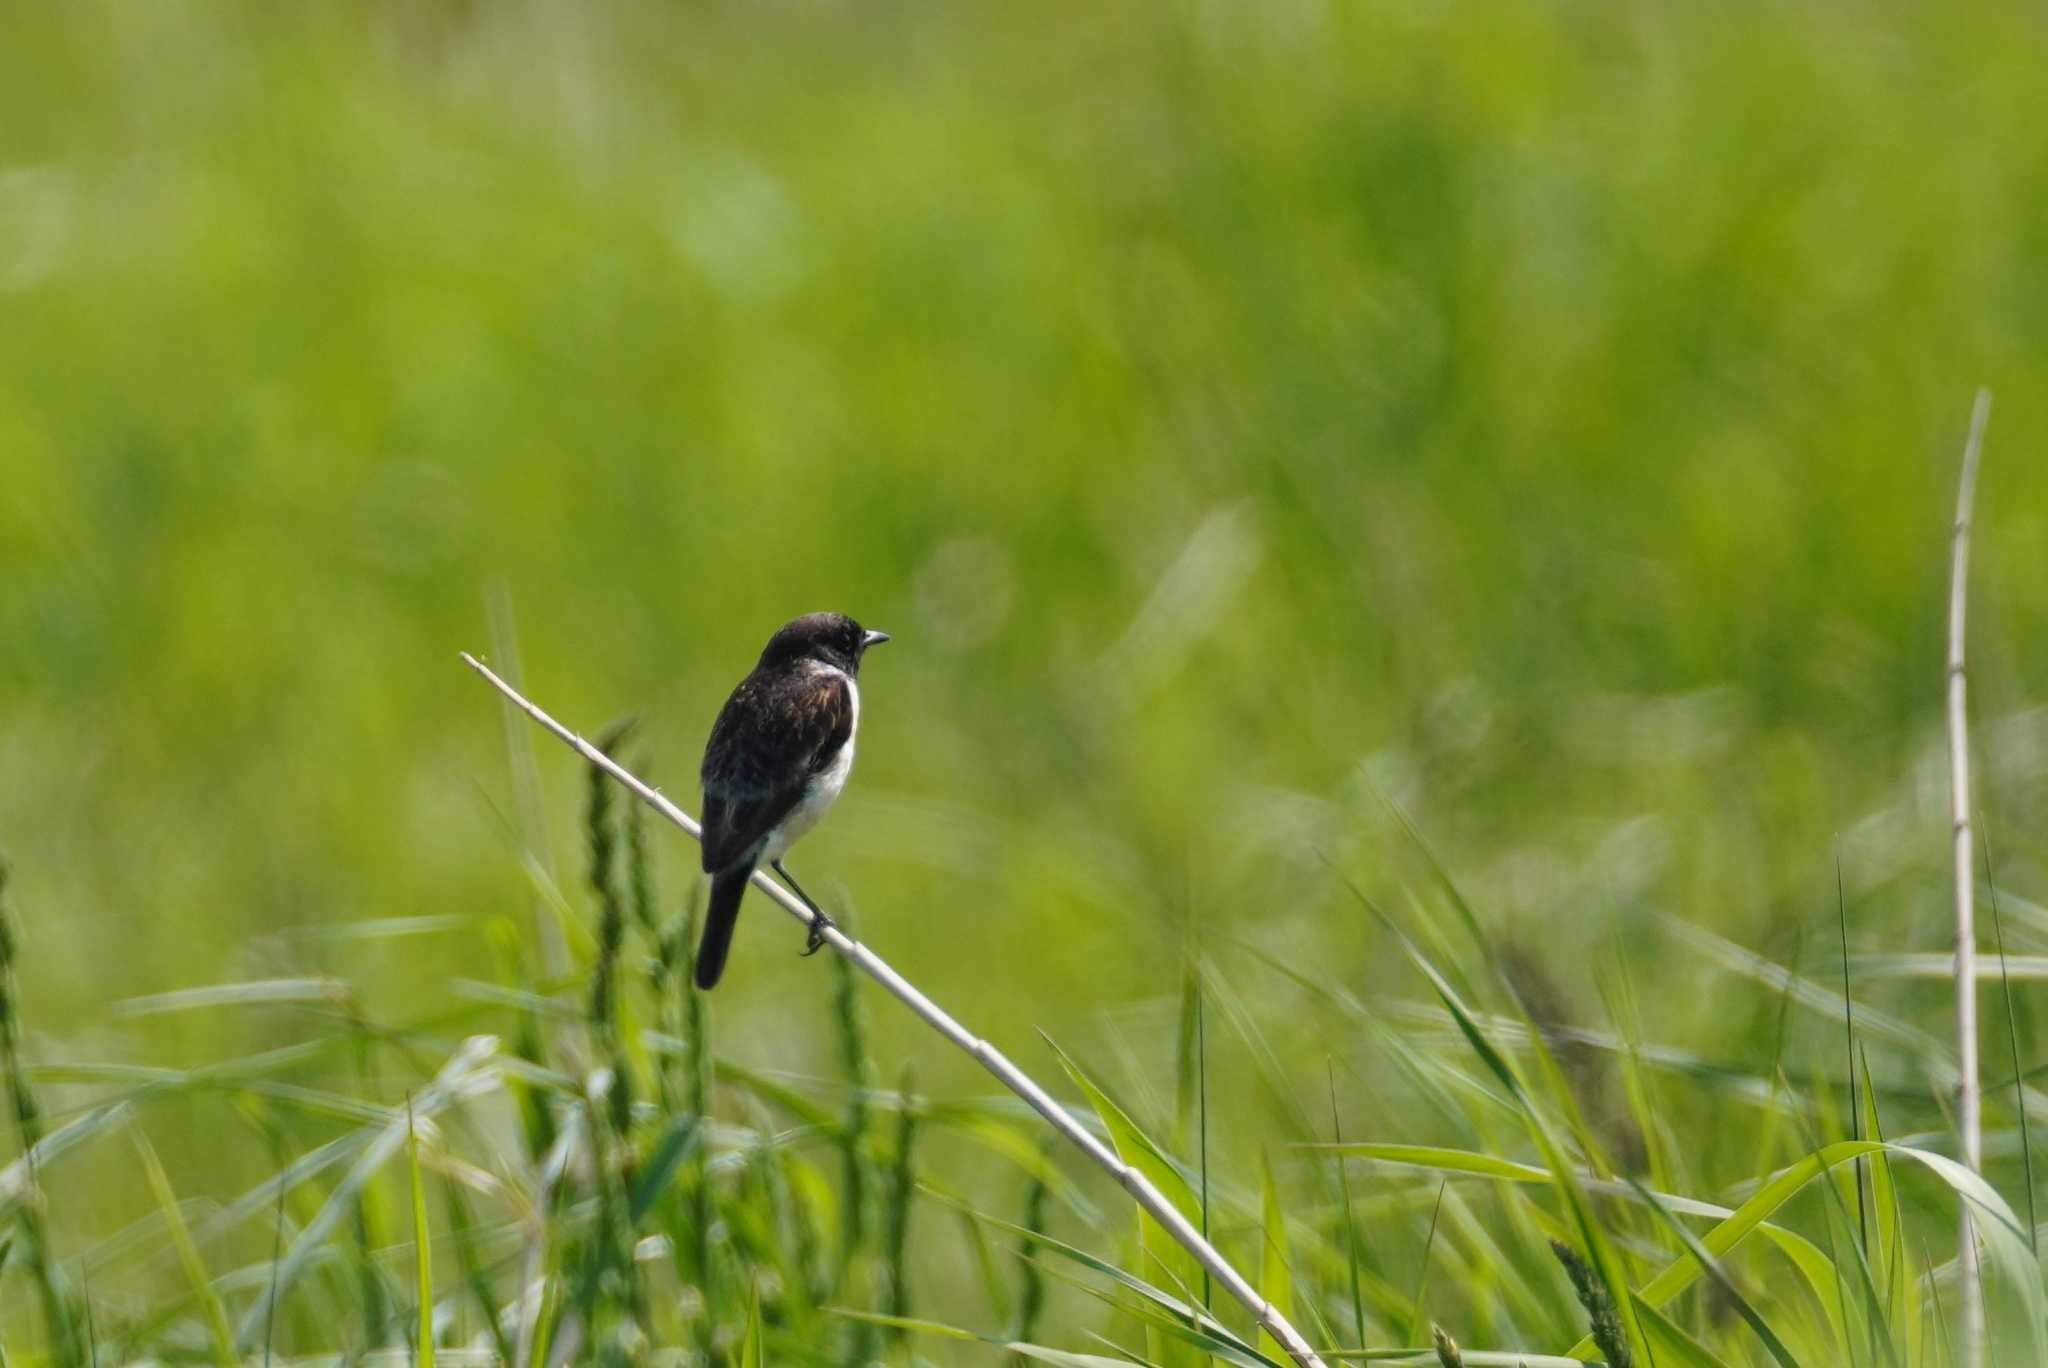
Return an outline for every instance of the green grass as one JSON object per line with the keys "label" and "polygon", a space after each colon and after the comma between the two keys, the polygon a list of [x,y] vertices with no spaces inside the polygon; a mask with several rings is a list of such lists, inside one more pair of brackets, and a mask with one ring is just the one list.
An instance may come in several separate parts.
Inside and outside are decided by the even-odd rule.
{"label": "green grass", "polygon": [[[312,1047],[130,1082],[81,1118],[105,1134],[174,1099],[270,1106],[330,1135],[232,1204],[191,1221],[147,1137],[133,1133],[160,1217],[68,1255],[82,1288],[111,1274],[143,1285],[171,1251],[187,1284],[158,1303],[106,1296],[96,1310],[65,1293],[34,1195],[14,1201],[24,1280],[42,1288],[42,1332],[21,1362],[82,1363],[81,1321],[117,1355],[185,1356],[210,1341],[214,1362],[273,1348],[285,1358],[404,1345],[408,1265],[416,1360],[641,1362],[658,1346],[740,1364],[908,1362],[927,1342],[984,1344],[1032,1362],[1116,1362],[1033,1339],[1047,1275],[1069,1293],[1071,1334],[1150,1363],[1272,1364],[1280,1354],[1233,1304],[1204,1311],[1191,1262],[1147,1219],[1133,1224],[1083,1196],[1035,1119],[1007,1098],[936,1100],[878,1087],[857,984],[839,960],[841,1083],[719,1067],[724,1105],[677,1110],[692,1088],[652,1078],[708,1046],[701,1001],[688,1040],[651,1031],[648,1050],[625,1049],[616,1019],[670,1002],[677,964],[659,918],[626,915],[614,880],[659,906],[646,842],[605,784],[587,789],[588,914],[606,933],[581,940],[597,992],[535,984],[394,1027],[361,1020],[347,994],[260,981],[146,1004],[154,1012],[219,1012],[284,1001],[338,1005]],[[1202,1124],[1173,1151],[1141,1117],[1161,1103],[1119,1102],[1084,1063],[1054,1050],[1116,1148],[1216,1238],[1332,1355],[1555,1363],[1567,1345],[1611,1363],[1747,1364],[1761,1345],[1778,1365],[1869,1357],[1906,1366],[1946,1361],[1927,1323],[1939,1315],[1943,1269],[1908,1254],[1905,1229],[1943,1220],[1943,1194],[1969,1199],[1984,1226],[2003,1334],[2022,1342],[2046,1329],[2033,1234],[1994,1188],[1938,1152],[1883,1138],[1874,1078],[1839,1111],[1826,1096],[1751,1080],[1742,1101],[1790,1113],[1785,1134],[1807,1133],[1732,1207],[1708,1193],[1658,1194],[1615,1165],[1591,1131],[1558,1033],[1501,979],[1509,1016],[1481,1012],[1390,915],[1360,898],[1439,1004],[1405,1011],[1403,1058],[1429,1082],[1467,1147],[1369,1141],[1295,1142],[1284,1166],[1210,1175]],[[1229,1003],[1241,1062],[1286,1071],[1230,979],[1190,938],[1180,1019],[1193,1021],[1194,1094],[1211,1088],[1203,998]],[[393,1110],[283,1079],[318,1053],[395,1058],[432,1079]],[[1023,1227],[920,1179],[920,1136],[943,1135],[969,1172],[1029,1192]],[[1711,1109],[1740,1082],[1616,1036],[1602,1047],[1623,1068],[1660,1068],[1659,1098]],[[974,1261],[989,1295],[919,1315],[912,1256],[930,1267]],[[1428,1225],[1407,1272],[1358,1236],[1426,1210]],[[442,1191],[462,1284],[436,1292],[429,1172]],[[118,1076],[111,1068],[29,1069],[7,1056],[25,1134],[38,1133],[33,1078]],[[262,1233],[277,1202],[269,1259],[214,1275],[205,1256]],[[1339,1021],[1374,1010],[1323,984],[1311,1010]],[[526,1036],[516,1052],[497,1034],[471,1034],[443,1060],[435,1053],[495,1015]],[[1381,1169],[1379,1197],[1352,1196],[1347,1160]],[[1666,1121],[1637,1083],[1624,1119],[1645,1129]],[[1871,1181],[1850,1206],[1826,1184],[1869,1163]],[[1483,938],[1459,979],[1481,984],[1498,968]],[[1012,1270],[993,1260],[983,1229],[1019,1242]],[[1936,1179],[1915,1197],[1894,1170],[1913,1159]],[[1456,1348],[1439,1324],[1457,1313],[1481,1322]],[[935,1202],[965,1218],[957,1227],[913,1219]],[[519,1123],[520,1095],[551,1119],[540,1131]],[[38,1181],[72,1152],[39,1144]],[[1804,1218],[1798,1203],[1818,1186],[1836,1200]],[[286,1242],[283,1213],[295,1199],[309,1215]],[[1001,1334],[1014,1276],[1021,1330]],[[1439,866],[1433,896],[1461,898]],[[1867,1045],[1852,1029],[1852,1056],[1869,1072]],[[1316,973],[1288,972],[1293,987],[1319,988]],[[1252,959],[1245,971],[1272,980],[1275,966]]]}
{"label": "green grass", "polygon": [[[1953,1362],[1956,1188],[1986,1202],[1994,1362],[2024,1362],[2040,1319],[2031,1143],[2046,1041],[2031,962],[2048,953],[2048,574],[2047,89],[2039,15],[1977,0],[1947,9],[1341,5],[133,7],[89,0],[10,14],[0,52],[0,845],[7,853],[0,1333],[7,1364],[219,1360],[222,1317],[243,1360],[410,1354],[430,1310],[444,1366],[570,1346],[579,1360],[961,1364],[1265,1353],[1234,1304],[1190,1325],[1203,1284],[987,1077],[751,901],[719,992],[691,993],[697,853],[498,705],[455,656],[477,650],[587,735],[637,715],[620,756],[687,806],[708,721],[777,622],[830,606],[894,633],[866,671],[859,775],[792,867],[893,965],[1113,1131],[1315,1343],[1435,1356],[1433,1324],[1475,1365],[1566,1354],[1590,1327],[1551,1241],[1578,1252],[1642,1363],[1773,1361],[1745,1306],[1800,1364]],[[1953,1170],[1951,992],[1927,967],[1949,940],[1940,668],[1947,523],[1971,396],[1994,389],[1972,558],[1970,685],[2001,988],[1986,987],[1986,1191]]]}

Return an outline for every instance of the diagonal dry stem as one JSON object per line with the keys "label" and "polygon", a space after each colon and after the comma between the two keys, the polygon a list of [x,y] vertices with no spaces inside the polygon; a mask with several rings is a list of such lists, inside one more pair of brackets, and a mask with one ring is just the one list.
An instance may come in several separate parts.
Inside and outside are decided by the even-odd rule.
{"label": "diagonal dry stem", "polygon": [[[965,1051],[1110,1175],[1220,1283],[1285,1350],[1300,1368],[1326,1368],[1321,1359],[1276,1307],[1267,1302],[1140,1171],[1123,1160],[994,1046],[974,1035],[875,954],[830,924],[814,926],[814,914],[795,895],[758,868],[751,877],[754,885],[961,1050]],[[461,658],[523,711],[592,764],[605,770],[669,821],[700,840],[701,826],[678,806],[526,699],[484,664],[465,652]]]}

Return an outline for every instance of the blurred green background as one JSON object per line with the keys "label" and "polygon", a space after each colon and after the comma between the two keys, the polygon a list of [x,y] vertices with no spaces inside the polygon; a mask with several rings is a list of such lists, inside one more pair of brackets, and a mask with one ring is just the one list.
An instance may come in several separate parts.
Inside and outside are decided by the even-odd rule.
{"label": "blurred green background", "polygon": [[[1939,951],[1950,943],[1940,716],[1947,536],[1972,391],[1994,389],[1972,588],[1972,686],[1983,804],[2003,886],[2039,893],[2048,744],[2048,477],[2037,457],[2048,418],[2048,38],[2039,8],[1367,3],[967,6],[461,4],[365,5],[12,6],[0,50],[0,840],[13,866],[30,1053],[184,1066],[296,1038],[293,1017],[259,1010],[127,1020],[119,1001],[199,984],[332,972],[394,1017],[492,963],[478,933],[361,943],[318,933],[368,917],[531,915],[500,710],[455,653],[493,650],[486,603],[509,605],[525,680],[540,703],[583,731],[641,713],[640,760],[687,807],[714,710],[782,619],[831,607],[895,635],[868,663],[860,765],[846,802],[790,864],[911,978],[1037,1068],[1035,1027],[1163,1060],[1188,918],[1234,967],[1312,1096],[1329,1052],[1370,1081],[1370,1049],[1286,1012],[1285,984],[1233,948],[1245,940],[1366,995],[1418,991],[1323,861],[1397,902],[1420,868],[1382,798],[1413,817],[1498,939],[1571,1020],[1603,1019],[1587,965],[1625,954],[1648,1036],[1768,1071],[1775,997],[1704,968],[1663,929],[1669,913],[1777,957],[1828,952],[1839,854],[1856,952]],[[793,925],[752,900],[716,1007],[723,1051],[767,1069],[830,1070],[826,978]],[[157,1137],[185,1189],[237,1193],[263,1149],[194,1112],[188,1132]],[[936,1093],[983,1087],[967,1064],[877,1000],[877,1049]],[[581,772],[536,732],[550,863],[573,881]],[[132,1178],[70,1195],[63,1219],[105,1230],[134,1215]],[[1945,990],[1904,981],[1870,993],[1945,1036]],[[1416,1139],[1359,1087],[1352,1132]],[[683,896],[695,849],[662,839],[665,895]],[[1250,1107],[1218,1114],[1225,1141],[1263,1124]],[[2012,949],[2048,948],[2023,919]]]}

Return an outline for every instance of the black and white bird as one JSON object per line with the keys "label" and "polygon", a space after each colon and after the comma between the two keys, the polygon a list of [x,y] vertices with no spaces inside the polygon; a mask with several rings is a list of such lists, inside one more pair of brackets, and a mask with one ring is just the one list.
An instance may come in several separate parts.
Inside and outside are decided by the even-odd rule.
{"label": "black and white bird", "polygon": [[794,619],[773,634],[753,671],[732,692],[714,725],[703,759],[702,859],[712,882],[706,920],[695,963],[695,981],[700,990],[714,987],[723,972],[743,894],[754,870],[765,862],[801,897],[814,914],[807,954],[820,947],[828,920],[780,863],[792,844],[815,826],[841,794],[853,764],[860,707],[858,676],[865,651],[890,638],[839,613],[816,613]]}

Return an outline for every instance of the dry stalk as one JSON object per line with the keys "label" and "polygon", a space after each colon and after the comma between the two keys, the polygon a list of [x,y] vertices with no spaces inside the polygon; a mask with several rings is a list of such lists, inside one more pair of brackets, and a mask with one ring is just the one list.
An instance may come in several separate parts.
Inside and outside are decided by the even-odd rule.
{"label": "dry stalk", "polygon": [[[1032,1079],[985,1040],[974,1035],[866,947],[829,924],[822,928],[823,940],[954,1045],[966,1052],[1111,1176],[1222,1285],[1283,1348],[1300,1368],[1326,1368],[1321,1359],[1296,1329],[1215,1249],[1174,1205],[1135,1167],[1125,1162]],[[593,765],[602,768],[690,837],[701,840],[700,825],[660,792],[648,786],[596,747],[547,715],[474,657],[464,652],[462,659],[522,710]],[[758,868],[752,876],[753,885],[806,927],[812,923],[812,912],[793,894]],[[1219,1332],[1223,1327],[1204,1316],[1204,1325]]]}
{"label": "dry stalk", "polygon": [[[1978,389],[1960,474],[1953,534],[1947,645],[1947,728],[1950,759],[1954,872],[1956,1023],[1959,1078],[1957,1115],[1963,1161],[1975,1172],[1981,1168],[1981,1098],[1978,1073],[1977,976],[1974,930],[1974,881],[1965,668],[1965,622],[1968,552],[1978,466],[1991,400],[1989,389]],[[1983,1361],[1984,1315],[1981,1275],[1974,1223],[1966,1202],[1962,1204],[1959,1232],[1959,1262],[1963,1355],[1966,1368],[1980,1368]]]}

